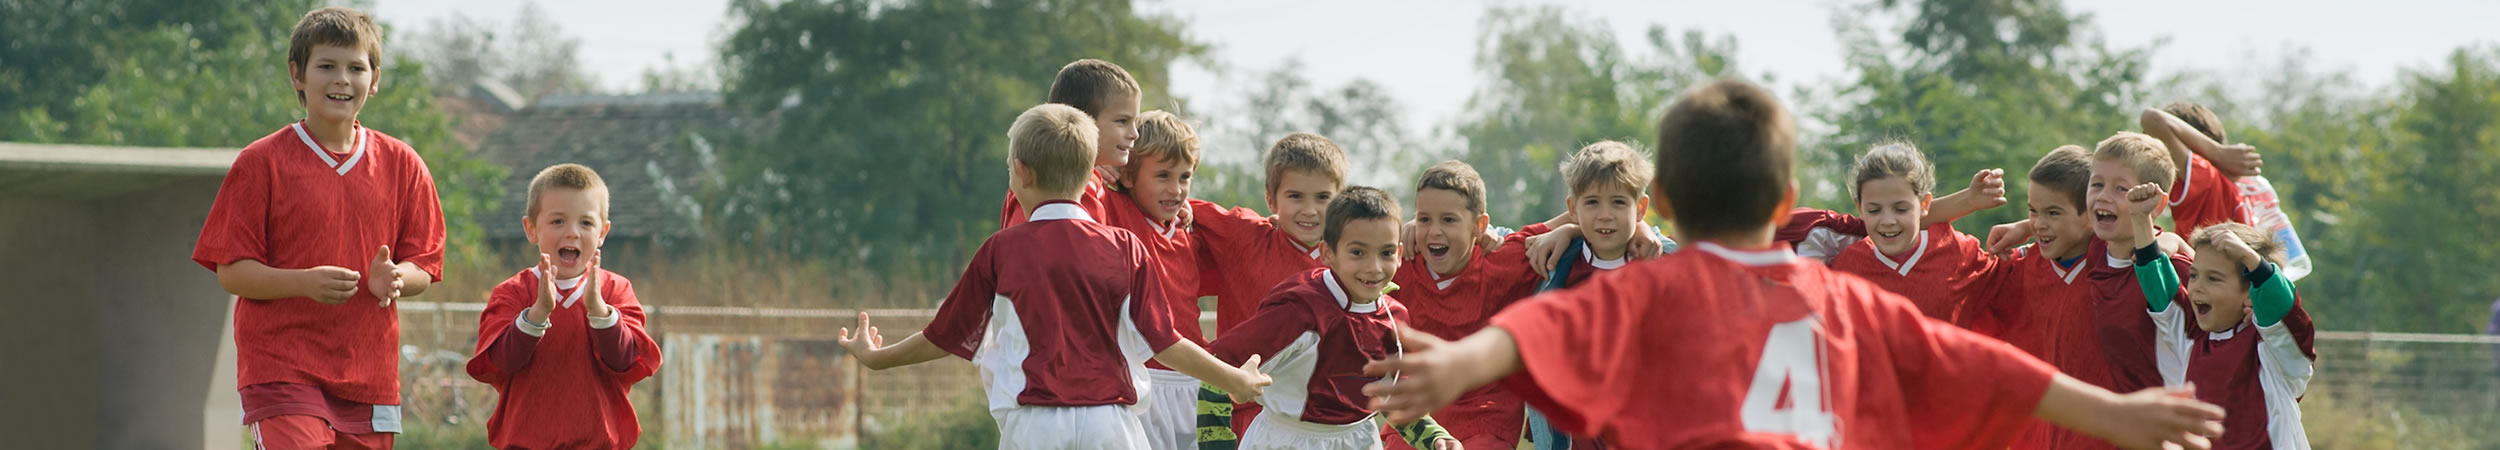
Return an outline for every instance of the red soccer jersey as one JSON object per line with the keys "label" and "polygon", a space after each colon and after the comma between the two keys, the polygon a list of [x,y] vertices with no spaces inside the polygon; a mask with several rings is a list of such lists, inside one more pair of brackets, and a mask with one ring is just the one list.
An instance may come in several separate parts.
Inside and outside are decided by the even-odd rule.
{"label": "red soccer jersey", "polygon": [[1791,209],[1788,221],[1774,231],[1774,240],[1789,245],[1799,254],[1828,264],[1849,246],[1867,235],[1864,222],[1854,216],[1833,211],[1801,207]]}
{"label": "red soccer jersey", "polygon": [[[1084,189],[1077,198],[1075,204],[1085,211],[1089,217],[1099,222],[1107,219],[1107,203],[1105,197],[1110,191],[1105,180],[1101,177],[1099,172],[1090,172],[1089,177]],[[1019,200],[1011,190],[1004,199],[1000,216],[1000,230],[1025,223],[1028,219]]]}
{"label": "red soccer jersey", "polygon": [[2234,181],[2202,157],[2191,154],[2186,177],[2172,183],[2169,205],[2175,226],[2183,236],[2190,235],[2206,226],[2225,222],[2254,223]]}
{"label": "red soccer jersey", "polygon": [[[1540,223],[1505,237],[1505,241],[1495,253],[1473,256],[1459,273],[1445,278],[1432,272],[1420,257],[1409,257],[1392,279],[1400,288],[1395,295],[1414,312],[1403,319],[1413,328],[1450,340],[1462,339],[1489,324],[1494,314],[1535,292],[1542,278],[1527,264],[1525,239],[1547,231]],[[1431,413],[1436,420],[1467,447],[1506,449],[1515,447],[1525,415],[1523,402],[1497,385],[1488,385],[1461,395],[1453,404]],[[1405,442],[1391,439],[1388,448],[1403,448]]]}
{"label": "red soccer jersey", "polygon": [[[208,269],[250,259],[274,268],[295,270],[327,265],[365,272],[381,246],[388,245],[398,262],[412,262],[439,282],[445,237],[441,210],[429,171],[417,153],[401,140],[358,126],[351,149],[338,153],[322,149],[299,124],[292,124],[246,146],[226,173],[191,258]],[[246,422],[287,414],[323,415],[327,413],[257,403],[250,390],[284,383],[311,386],[333,399],[371,405],[399,404],[399,334],[395,310],[378,306],[378,297],[360,287],[354,297],[342,305],[324,305],[306,297],[236,301],[234,319],[238,384],[245,392]],[[364,424],[341,423],[333,416],[333,425],[353,433]]]}
{"label": "red soccer jersey", "polygon": [[1566,433],[1601,436],[1612,443],[1667,448],[1723,446],[1857,448],[2002,448],[2028,419],[2056,374],[2046,364],[2002,343],[1922,316],[1908,301],[1859,279],[1805,261],[1786,249],[1740,251],[1703,241],[1681,252],[1633,265],[1580,287],[1533,296],[1495,317],[1494,324],[1514,335],[1524,371],[1503,380]]}
{"label": "red soccer jersey", "polygon": [[1193,211],[1193,231],[1199,249],[1201,277],[1200,294],[1216,296],[1218,337],[1249,318],[1269,293],[1280,283],[1297,274],[1322,266],[1322,248],[1304,246],[1284,230],[1276,227],[1265,217],[1247,208],[1224,209],[1212,203],[1192,199],[1190,203]]}
{"label": "red soccer jersey", "polygon": [[[1361,388],[1380,378],[1363,375],[1363,365],[1396,354],[1395,321],[1408,313],[1398,301],[1385,295],[1369,304],[1352,304],[1328,269],[1312,269],[1277,285],[1244,326],[1216,338],[1209,349],[1216,357],[1230,364],[1241,364],[1254,354],[1263,358],[1261,367],[1274,382],[1262,392],[1261,403],[1271,411],[1311,423],[1341,425],[1367,419],[1373,412]],[[1236,417],[1236,422],[1247,422],[1248,418]]]}
{"label": "red soccer jersey", "polygon": [[[2010,271],[1994,296],[1974,296],[1964,311],[1972,320],[1972,329],[2000,339],[2047,362],[2069,376],[2104,389],[2115,387],[2110,362],[2101,348],[2099,330],[2090,319],[2095,298],[2089,284],[2081,280],[2088,266],[2081,254],[2066,266],[2040,254],[2036,245],[2017,248],[2000,266]],[[2014,442],[2013,449],[2115,449],[2103,440],[2036,420]],[[2099,240],[2088,240],[2086,246],[2103,246]]]}
{"label": "red soccer jersey", "polygon": [[[2153,352],[2155,342],[2154,325],[2145,319],[2146,299],[2128,254],[2111,255],[2103,241],[2094,240],[2084,258],[2091,270],[2083,276],[2089,279],[2093,296],[2092,319],[2112,377],[2112,384],[2108,386],[2114,392],[2125,393],[2163,385]],[[2181,279],[2187,279],[2193,263],[2191,258],[2183,254],[2172,254],[2173,266]],[[2174,301],[2179,308],[2192,307],[2183,301]]]}
{"label": "red soccer jersey", "polygon": [[958,283],[921,335],[951,354],[970,360],[983,371],[991,410],[1026,406],[1090,406],[1138,403],[1145,379],[1141,364],[1180,339],[1172,329],[1154,269],[1151,250],[1130,232],[1092,221],[1074,202],[1054,201],[1035,209],[1032,222],[999,231],[980,247]]}
{"label": "red soccer jersey", "polygon": [[1979,240],[1952,228],[1951,223],[1937,223],[1919,231],[1916,244],[1906,255],[1886,255],[1877,249],[1871,239],[1860,239],[1841,252],[1831,263],[1832,270],[1861,276],[1887,291],[1899,294],[1907,298],[1929,317],[1966,327],[1970,326],[1969,319],[1959,317],[1964,301],[1976,295],[1995,295],[2000,280],[2008,278],[2001,274],[1995,257],[1988,255]]}
{"label": "red soccer jersey", "polygon": [[[492,386],[499,395],[489,426],[490,443],[496,448],[632,448],[641,432],[628,393],[632,385],[656,373],[662,360],[659,347],[645,329],[645,312],[625,277],[601,269],[600,298],[619,314],[616,325],[606,330],[591,329],[578,282],[558,284],[558,306],[549,312],[550,327],[536,341],[524,364],[509,367],[498,364],[490,354],[490,348],[521,343],[501,341],[515,328],[515,320],[536,301],[542,275],[534,268],[522,271],[493,288],[490,302],[480,319],[477,344],[465,370],[474,379]],[[594,347],[617,344],[604,339],[619,339],[626,349],[624,361],[606,359]],[[603,331],[615,334],[598,338]]]}
{"label": "red soccer jersey", "polygon": [[[1200,273],[1195,240],[1187,229],[1173,227],[1171,222],[1158,223],[1143,213],[1126,192],[1113,191],[1105,196],[1105,223],[1129,231],[1143,242],[1154,256],[1154,269],[1170,315],[1169,322],[1180,336],[1202,347],[1207,344],[1199,319],[1201,312],[1196,294],[1199,290]],[[1171,370],[1159,362],[1149,361],[1147,367],[1162,370]]]}

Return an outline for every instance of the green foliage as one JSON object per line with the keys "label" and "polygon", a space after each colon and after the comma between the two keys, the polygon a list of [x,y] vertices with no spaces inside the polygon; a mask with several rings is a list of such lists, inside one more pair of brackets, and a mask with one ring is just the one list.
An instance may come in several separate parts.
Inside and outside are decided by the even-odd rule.
{"label": "green foliage", "polygon": [[1170,102],[1166,83],[1172,62],[1204,52],[1202,45],[1184,39],[1175,20],[1139,15],[1126,0],[1103,0],[1040,3],[949,0],[886,2],[859,0],[741,1],[730,7],[735,30],[722,48],[729,101],[744,107],[777,114],[780,125],[774,134],[724,146],[733,185],[719,186],[715,203],[741,217],[731,218],[743,241],[800,254],[842,255],[835,258],[875,266],[957,267],[998,225],[995,219],[1006,191],[1005,131],[1019,112],[1043,101],[1058,68],[1079,58],[1100,58],[1122,65],[1144,84],[1144,109],[1164,108]]}
{"label": "green foliage", "polygon": [[1294,132],[1313,132],[1329,138],[1346,151],[1352,173],[1348,174],[1349,185],[1366,185],[1398,192],[1442,152],[1431,149],[1401,123],[1400,106],[1379,82],[1359,78],[1335,87],[1317,87],[1304,75],[1307,66],[1298,59],[1290,59],[1275,68],[1255,75],[1258,83],[1240,107],[1221,116],[1235,119],[1231,122],[1203,123],[1197,118],[1183,117],[1201,129],[1202,161],[1192,188],[1192,196],[1229,207],[1247,207],[1265,211],[1265,174],[1262,159],[1274,142]]}
{"label": "green foliage", "polygon": [[[303,118],[302,110],[288,81],[285,50],[292,23],[311,7],[237,8],[254,14],[234,16],[242,23],[282,23],[274,27],[255,28],[232,24],[221,27],[158,27],[110,39],[113,47],[97,49],[104,65],[60,109],[31,108],[17,112],[17,128],[5,134],[24,141],[111,145],[238,148]],[[425,158],[438,186],[454,256],[477,251],[482,234],[475,219],[498,197],[504,169],[469,156],[450,136],[452,121],[433,106],[431,90],[416,61],[390,59],[387,46],[378,94],[370,98],[359,121],[409,143]],[[214,40],[204,29],[227,30]]]}
{"label": "green foliage", "polygon": [[1538,223],[1563,211],[1568,189],[1560,180],[1559,161],[1584,145],[1603,140],[1619,140],[1646,149],[1667,101],[1700,82],[1739,74],[1734,63],[1734,38],[1711,38],[1695,30],[1674,38],[1662,27],[1652,26],[1646,36],[1652,54],[1642,57],[1627,53],[1602,21],[1571,17],[1560,6],[1519,9],[1496,8],[1486,13],[1480,27],[1476,64],[1489,81],[1469,98],[1467,115],[1456,127],[1467,145],[1462,158],[1485,177],[1493,222],[1500,224]]}
{"label": "green foliage", "polygon": [[862,433],[861,448],[917,450],[997,448],[1000,437],[996,422],[984,403],[973,397],[950,410],[921,417],[896,420],[899,424],[882,431]]}

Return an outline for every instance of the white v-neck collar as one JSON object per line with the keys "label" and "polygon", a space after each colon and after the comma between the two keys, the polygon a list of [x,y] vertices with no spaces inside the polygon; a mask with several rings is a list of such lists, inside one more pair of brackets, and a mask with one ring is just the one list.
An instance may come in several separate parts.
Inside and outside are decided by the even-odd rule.
{"label": "white v-neck collar", "polygon": [[[2235,337],[2237,332],[2248,326],[2245,320],[2231,329],[2219,332],[2209,332],[2207,336],[2209,341],[2225,341]],[[2191,322],[2190,326],[2194,326]]]}
{"label": "white v-neck collar", "polygon": [[1309,259],[1316,260],[1322,256],[1322,250],[1326,245],[1313,246],[1305,247],[1301,242],[1293,240],[1292,236],[1288,233],[1286,238],[1290,244],[1294,246],[1297,250],[1303,250]]}
{"label": "white v-neck collar", "polygon": [[1581,247],[1582,253],[1585,262],[1600,270],[1612,270],[1620,268],[1627,262],[1629,256],[1627,251],[1626,256],[1613,259],[1602,259],[1597,256],[1592,245],[1588,244],[1585,240],[1582,240]]}
{"label": "white v-neck collar", "polygon": [[[2060,265],[2058,258],[2041,252],[2040,257],[2045,260],[2047,264],[2063,283],[2071,285],[2080,273],[2084,272],[2084,262],[2078,259],[2077,264],[2072,268],[2067,268]],[[2036,250],[2036,246],[2024,248],[2024,250]]]}
{"label": "white v-neck collar", "polygon": [[1323,269],[1322,275],[1328,289],[1341,309],[1354,313],[1367,314],[1378,311],[1380,301],[1376,301],[1366,303],[1352,303],[1334,275],[1332,269]]}
{"label": "white v-neck collar", "polygon": [[1786,248],[1767,250],[1738,250],[1728,248],[1716,242],[1702,241],[1693,246],[1702,251],[1739,264],[1749,266],[1769,266],[1793,263],[1800,256]]}
{"label": "white v-neck collar", "polygon": [[1896,271],[1899,275],[1906,276],[1913,270],[1915,265],[1923,258],[1924,253],[1928,246],[1929,234],[1926,230],[1919,230],[1918,239],[1914,252],[1905,260],[1896,262],[1888,256],[1878,247],[1873,246],[1872,237],[1868,238],[1870,246],[1876,259]]}
{"label": "white v-neck collar", "polygon": [[351,136],[350,153],[346,160],[342,162],[337,159],[310,135],[301,121],[291,125],[297,136],[310,148],[328,165],[334,168],[337,174],[343,176],[353,168],[365,155],[368,140],[365,136],[365,129],[358,125],[354,127]]}
{"label": "white v-neck collar", "polygon": [[[559,308],[569,308],[579,301],[586,289],[574,289],[580,286],[588,275],[587,270],[584,275],[569,279],[554,280],[554,284],[560,290],[572,290],[571,294],[565,296],[559,303]],[[535,266],[529,269],[535,276],[543,278],[550,275],[540,272]]]}

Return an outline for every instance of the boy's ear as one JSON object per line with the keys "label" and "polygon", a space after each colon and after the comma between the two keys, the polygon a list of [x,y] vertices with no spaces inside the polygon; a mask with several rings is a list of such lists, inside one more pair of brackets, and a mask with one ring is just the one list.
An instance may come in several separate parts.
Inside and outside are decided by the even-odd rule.
{"label": "boy's ear", "polygon": [[1482,234],[1489,226],[1489,214],[1480,213],[1477,219],[1474,229],[1477,234]]}
{"label": "boy's ear", "polygon": [[523,219],[525,239],[532,244],[536,244],[537,238],[535,231],[535,221],[532,217],[526,216]]}
{"label": "boy's ear", "polygon": [[1030,188],[1033,182],[1033,172],[1031,168],[1019,159],[1011,158],[1011,188]]}

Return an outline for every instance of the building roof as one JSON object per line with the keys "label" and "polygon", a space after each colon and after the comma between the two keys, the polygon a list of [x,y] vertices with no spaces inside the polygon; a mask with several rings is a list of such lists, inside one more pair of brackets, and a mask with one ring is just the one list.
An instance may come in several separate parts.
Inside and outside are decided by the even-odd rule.
{"label": "building roof", "polygon": [[[506,193],[486,220],[517,220],[524,215],[528,181],[540,170],[559,163],[578,163],[596,170],[610,187],[613,230],[610,238],[693,236],[700,211],[690,197],[707,181],[716,160],[710,145],[729,133],[748,135],[769,131],[770,119],[727,108],[716,94],[651,94],[618,96],[608,95],[546,96],[502,117],[503,122],[476,149],[479,156],[511,170],[502,183]],[[523,232],[518,226],[487,226],[486,233],[489,238],[519,238]]]}
{"label": "building roof", "polygon": [[[240,153],[240,149],[128,147],[0,142],[0,193],[54,195],[76,198],[96,198],[141,191],[183,176],[222,177]],[[127,176],[133,174],[171,175],[175,176]]]}

